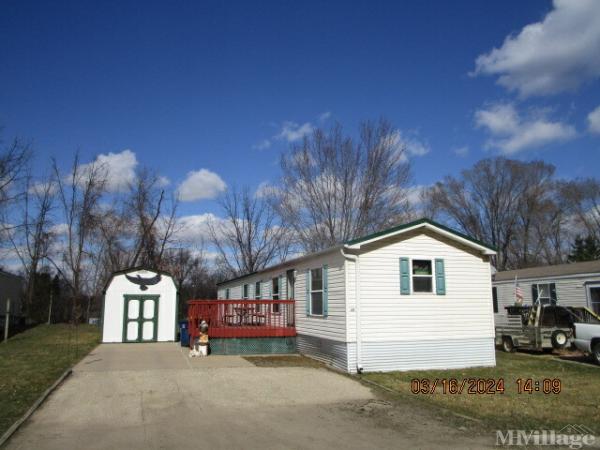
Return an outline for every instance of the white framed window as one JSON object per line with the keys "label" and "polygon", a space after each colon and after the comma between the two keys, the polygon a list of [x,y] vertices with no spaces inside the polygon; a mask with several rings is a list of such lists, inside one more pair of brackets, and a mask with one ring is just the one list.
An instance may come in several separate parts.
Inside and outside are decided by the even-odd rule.
{"label": "white framed window", "polygon": [[244,299],[248,299],[249,297],[249,284],[243,284],[242,291],[242,298]]}
{"label": "white framed window", "polygon": [[429,259],[414,259],[411,261],[412,265],[411,271],[412,277],[412,291],[415,293],[433,293],[433,262]]}
{"label": "white framed window", "polygon": [[230,290],[231,289],[227,288],[225,290],[225,299],[228,300],[230,299]]}
{"label": "white framed window", "polygon": [[316,269],[311,269],[310,274],[310,315],[323,316],[323,268],[318,268]]}
{"label": "white framed window", "polygon": [[534,305],[538,299],[541,304],[552,304],[557,302],[556,285],[555,283],[539,283],[535,284],[532,284],[532,301]]}
{"label": "white framed window", "polygon": [[258,280],[255,284],[255,291],[254,293],[255,299],[261,299],[261,282],[259,281]]}

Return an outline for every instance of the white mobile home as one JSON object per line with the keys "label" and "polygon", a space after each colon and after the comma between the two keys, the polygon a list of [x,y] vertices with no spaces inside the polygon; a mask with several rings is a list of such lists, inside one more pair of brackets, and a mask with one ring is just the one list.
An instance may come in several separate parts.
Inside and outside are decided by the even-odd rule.
{"label": "white mobile home", "polygon": [[514,305],[516,299],[515,292],[517,285],[522,292],[524,305],[532,305],[536,299],[543,303],[554,303],[564,306],[587,307],[596,314],[600,316],[600,260],[593,261],[546,266],[499,272],[493,276],[493,287],[495,322],[500,325],[507,323],[506,306]]}
{"label": "white mobile home", "polygon": [[495,251],[484,244],[429,220],[423,219],[348,242],[342,245],[292,260],[258,272],[220,283],[218,291],[220,299],[296,299],[297,350],[348,372],[454,368],[474,366],[494,366],[495,359],[490,260]]}
{"label": "white mobile home", "polygon": [[177,305],[178,297],[177,288],[171,275],[169,273],[137,267],[113,273],[106,285],[104,295],[102,321],[102,343],[175,341],[176,333]]}

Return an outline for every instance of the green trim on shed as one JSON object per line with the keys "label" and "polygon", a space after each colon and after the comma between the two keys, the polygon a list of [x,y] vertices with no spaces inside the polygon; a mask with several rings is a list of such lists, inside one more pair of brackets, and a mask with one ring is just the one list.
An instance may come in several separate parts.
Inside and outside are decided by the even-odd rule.
{"label": "green trim on shed", "polygon": [[[126,343],[157,342],[158,330],[158,316],[160,295],[127,294],[123,295],[124,305],[122,342]],[[127,340],[127,328],[128,322],[132,322],[137,320],[138,324],[138,335],[136,340]],[[138,318],[134,320],[128,319],[129,302],[132,300],[139,300],[139,305]],[[152,319],[144,319],[143,315],[144,307],[144,300],[154,300],[154,313]],[[150,340],[145,340],[142,338],[143,334],[143,322],[148,322],[153,321],[153,338]]]}

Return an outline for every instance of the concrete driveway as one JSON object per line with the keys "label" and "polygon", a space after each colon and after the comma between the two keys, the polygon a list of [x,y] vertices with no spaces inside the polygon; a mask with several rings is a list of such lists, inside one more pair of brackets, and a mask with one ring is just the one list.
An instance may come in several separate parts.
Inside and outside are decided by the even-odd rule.
{"label": "concrete driveway", "polygon": [[8,443],[9,449],[167,449],[224,448],[298,449],[441,448],[480,448],[493,445],[492,437],[474,437],[443,423],[430,412],[415,410],[414,406],[392,404],[377,398],[371,390],[353,379],[322,368],[300,367],[257,367],[240,357],[215,356],[190,359],[177,344],[112,344],[99,346],[76,367],[72,376],[56,391]]}

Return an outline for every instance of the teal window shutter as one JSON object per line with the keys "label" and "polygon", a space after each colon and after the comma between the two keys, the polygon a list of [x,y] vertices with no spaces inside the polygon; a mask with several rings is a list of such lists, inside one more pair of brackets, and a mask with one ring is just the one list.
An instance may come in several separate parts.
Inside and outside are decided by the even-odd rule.
{"label": "teal window shutter", "polygon": [[285,294],[283,288],[283,276],[280,275],[278,278],[278,283],[279,299],[288,299],[283,297],[285,297]]}
{"label": "teal window shutter", "polygon": [[306,314],[307,316],[310,315],[310,288],[311,274],[310,269],[307,269],[306,274],[306,302],[305,300]]}
{"label": "teal window shutter", "polygon": [[[536,305],[535,304],[538,298],[538,288],[537,284],[533,284],[531,285],[532,295],[532,304]],[[515,295],[516,297],[516,294]]]}
{"label": "teal window shutter", "polygon": [[551,299],[551,303],[556,304],[558,301],[557,297],[556,284],[554,283],[550,283],[549,286]]}
{"label": "teal window shutter", "polygon": [[326,317],[328,316],[328,265],[324,265],[322,269],[323,285],[323,316]]}
{"label": "teal window shutter", "polygon": [[409,263],[409,259],[401,256],[400,261],[400,290],[402,295],[410,295],[410,280]]}
{"label": "teal window shutter", "polygon": [[436,295],[446,295],[445,276],[444,260],[442,259],[435,259],[435,265],[436,287]]}

